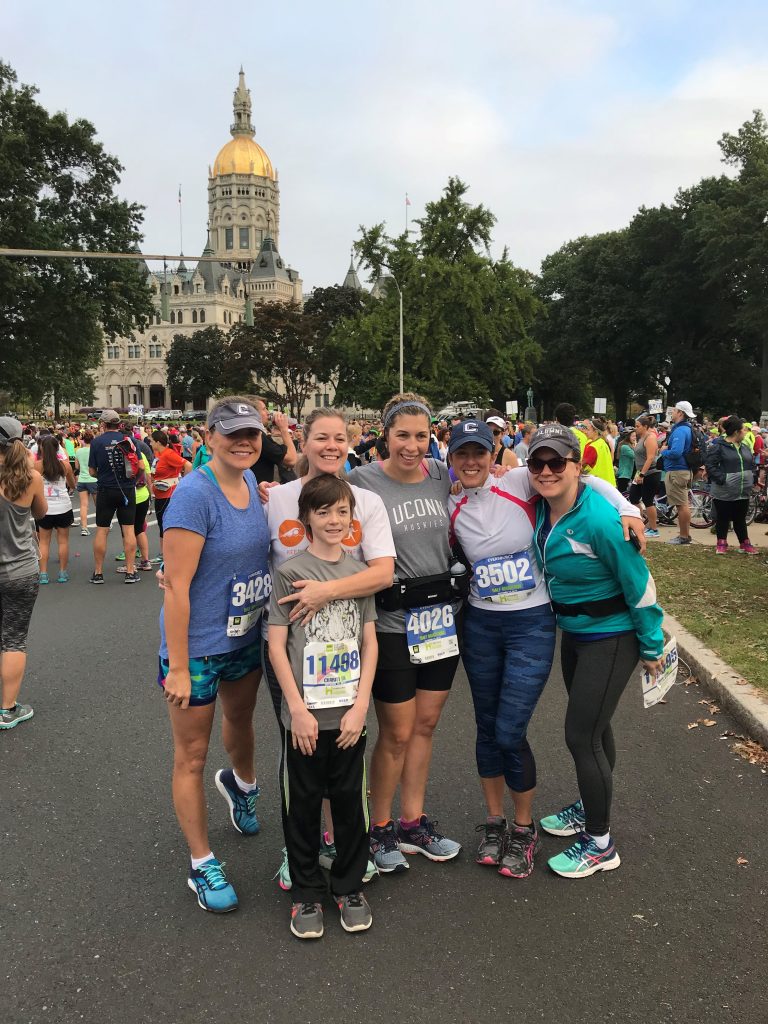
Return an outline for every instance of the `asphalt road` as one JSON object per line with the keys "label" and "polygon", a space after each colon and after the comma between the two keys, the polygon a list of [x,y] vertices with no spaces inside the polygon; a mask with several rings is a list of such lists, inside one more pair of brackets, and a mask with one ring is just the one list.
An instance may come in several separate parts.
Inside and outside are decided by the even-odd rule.
{"label": "asphalt road", "polygon": [[[0,1022],[31,1022],[274,1022],[291,1024],[378,1019],[486,1022],[490,1020],[763,1023],[768,1021],[768,774],[735,756],[721,734],[734,725],[719,713],[716,727],[688,730],[688,723],[709,716],[699,686],[674,687],[667,704],[643,712],[638,681],[626,694],[615,723],[619,753],[612,829],[623,860],[620,870],[575,882],[557,878],[545,861],[567,841],[546,837],[532,878],[510,881],[474,863],[475,825],[484,818],[473,760],[473,723],[466,677],[460,672],[437,735],[428,810],[465,849],[457,860],[440,866],[418,857],[404,876],[378,878],[367,888],[375,925],[363,936],[343,933],[332,907],[326,907],[326,935],[321,942],[301,943],[288,933],[289,898],[273,881],[282,845],[276,780],[277,732],[265,690],[257,708],[261,835],[248,839],[235,834],[212,780],[224,762],[217,735],[207,768],[212,848],[224,861],[241,900],[239,912],[220,917],[201,912],[186,885],[186,854],[169,797],[171,747],[166,712],[156,689],[157,615],[161,597],[150,574],[130,588],[114,573],[103,588],[90,586],[90,543],[72,529],[72,581],[42,588],[33,621],[24,698],[35,706],[35,719],[0,735],[0,831],[2,879],[0,914]],[[530,732],[539,765],[538,814],[548,813],[574,798],[574,772],[562,739],[563,695],[559,674],[553,674]],[[111,536],[108,573],[118,540]]]}

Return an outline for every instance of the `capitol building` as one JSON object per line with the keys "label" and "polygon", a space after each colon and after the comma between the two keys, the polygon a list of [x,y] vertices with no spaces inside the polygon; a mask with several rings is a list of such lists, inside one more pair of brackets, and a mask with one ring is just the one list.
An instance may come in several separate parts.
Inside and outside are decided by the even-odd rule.
{"label": "capitol building", "polygon": [[184,260],[168,270],[146,271],[155,309],[153,320],[140,334],[105,342],[101,365],[96,369],[96,404],[110,408],[124,408],[133,403],[149,408],[183,407],[167,388],[165,357],[176,334],[188,335],[212,324],[225,331],[246,318],[246,299],[249,294],[253,304],[275,301],[302,304],[302,282],[297,271],[286,264],[279,253],[280,201],[278,175],[266,151],[255,141],[250,92],[241,67],[234,98],[230,140],[218,152],[208,172],[208,240],[201,258],[188,268]]}

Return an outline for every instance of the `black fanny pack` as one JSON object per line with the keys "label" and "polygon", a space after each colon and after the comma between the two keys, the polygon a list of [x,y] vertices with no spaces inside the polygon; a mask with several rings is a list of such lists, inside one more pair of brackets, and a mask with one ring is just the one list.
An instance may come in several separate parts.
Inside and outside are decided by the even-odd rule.
{"label": "black fanny pack", "polygon": [[450,571],[430,576],[398,580],[390,587],[376,594],[376,604],[386,611],[394,611],[450,602],[457,599],[458,594],[454,591]]}
{"label": "black fanny pack", "polygon": [[558,615],[567,617],[585,615],[594,618],[600,618],[625,611],[628,607],[625,598],[621,593],[611,597],[595,601],[575,604],[562,604],[552,600],[552,607]]}

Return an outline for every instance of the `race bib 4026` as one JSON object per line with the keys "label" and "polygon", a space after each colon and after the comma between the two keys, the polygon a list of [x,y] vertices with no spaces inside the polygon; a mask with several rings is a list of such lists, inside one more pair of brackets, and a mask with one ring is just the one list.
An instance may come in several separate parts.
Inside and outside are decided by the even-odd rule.
{"label": "race bib 4026", "polygon": [[455,619],[451,604],[441,604],[416,608],[406,611],[406,628],[410,659],[413,664],[422,664],[458,655],[459,651]]}

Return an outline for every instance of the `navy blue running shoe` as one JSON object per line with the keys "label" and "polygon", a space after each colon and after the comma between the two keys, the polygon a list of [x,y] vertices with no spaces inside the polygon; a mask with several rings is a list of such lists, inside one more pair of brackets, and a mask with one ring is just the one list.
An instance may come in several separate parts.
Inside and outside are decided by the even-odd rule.
{"label": "navy blue running shoe", "polygon": [[233,769],[223,769],[216,772],[215,783],[217,788],[229,806],[232,823],[238,832],[244,835],[256,835],[260,830],[260,824],[256,815],[256,800],[260,792],[258,787],[252,793],[246,794],[242,792],[234,777]]}

